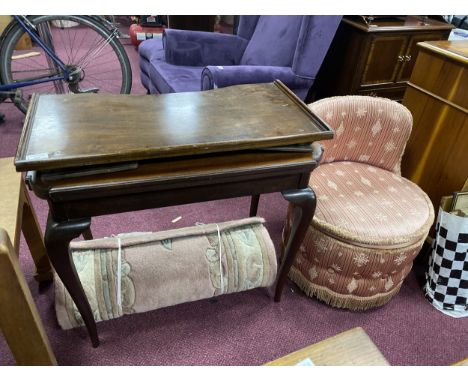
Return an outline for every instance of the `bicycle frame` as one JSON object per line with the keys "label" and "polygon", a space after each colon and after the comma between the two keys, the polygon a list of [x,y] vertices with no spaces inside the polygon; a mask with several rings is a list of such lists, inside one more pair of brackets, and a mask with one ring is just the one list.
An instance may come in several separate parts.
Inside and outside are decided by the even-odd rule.
{"label": "bicycle frame", "polygon": [[28,21],[27,17],[23,16],[13,16],[14,20],[19,24],[24,31],[28,33],[32,40],[36,43],[44,50],[47,55],[62,71],[63,75],[43,78],[44,79],[38,79],[26,81],[19,81],[12,84],[0,84],[0,92],[6,92],[20,88],[38,84],[41,83],[50,82],[60,80],[64,80],[70,76],[70,72],[66,66],[49,46],[46,45],[39,35],[34,26]]}

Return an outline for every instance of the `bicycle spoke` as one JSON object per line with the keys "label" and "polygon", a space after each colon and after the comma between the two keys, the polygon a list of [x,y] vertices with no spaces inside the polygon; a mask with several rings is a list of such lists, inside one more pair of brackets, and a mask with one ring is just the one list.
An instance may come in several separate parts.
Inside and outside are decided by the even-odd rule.
{"label": "bicycle spoke", "polygon": [[[74,56],[73,61],[74,65],[79,66],[81,66],[81,62],[84,61],[89,54],[90,50],[103,38],[101,36],[95,33],[94,35],[91,35],[91,42],[89,42],[86,37],[87,44],[84,47],[82,43]],[[83,37],[88,36],[88,31],[85,31],[85,33]],[[79,53],[79,57],[78,59],[78,55]],[[82,51],[85,50],[84,52]]]}
{"label": "bicycle spoke", "polygon": [[[97,67],[97,68],[101,69],[102,67],[107,65],[108,68],[109,64],[115,63],[115,60],[108,60],[106,61],[99,61],[87,66],[86,68],[88,69],[92,69]],[[99,72],[102,73],[106,73],[104,72]],[[119,71],[121,72],[121,68]]]}
{"label": "bicycle spoke", "polygon": [[[38,44],[34,41],[32,47],[25,51],[16,51],[15,46],[25,31],[17,26],[12,33],[7,33],[7,48],[3,49],[0,59],[0,73],[7,83],[25,84],[21,90],[22,100],[17,106],[25,112],[32,93],[57,93],[78,92],[95,88],[102,92],[116,93],[129,91],[131,84],[131,78],[130,65],[124,49],[116,36],[115,31],[109,31],[108,26],[102,25],[98,18],[91,16],[44,16],[28,16],[29,21],[33,23],[37,29],[39,37],[43,42],[66,67],[69,75],[66,79],[58,80],[50,79],[63,76],[63,68]],[[68,25],[70,22],[77,22],[77,25]],[[32,85],[26,83],[40,81]],[[17,59],[12,59],[17,54]]]}
{"label": "bicycle spoke", "polygon": [[[32,67],[32,63],[33,64],[40,68],[47,68],[47,65],[44,63],[39,62],[36,58],[33,57],[26,60],[15,60],[14,66],[20,66],[24,67],[25,66]],[[40,58],[44,59],[43,57]]]}
{"label": "bicycle spoke", "polygon": [[41,72],[46,72],[51,75],[56,75],[60,74],[57,72],[53,72],[48,68],[42,68],[44,69],[39,69],[21,70],[16,70],[13,72],[11,73],[24,73]]}
{"label": "bicycle spoke", "polygon": [[[98,44],[103,38],[95,32],[94,36],[91,36],[92,40],[91,42],[88,42],[88,47],[85,46],[83,49],[88,50],[84,52],[81,52],[82,48],[83,44],[82,43],[77,51],[77,53],[81,51],[79,60],[76,54],[73,61],[77,66],[81,66],[81,62],[85,60],[87,56],[89,56],[90,51],[95,48]],[[86,35],[88,35],[87,31],[86,30]]]}
{"label": "bicycle spoke", "polygon": [[86,79],[86,80],[95,79],[97,81],[102,81],[107,83],[112,82],[118,82],[115,79],[111,78],[106,79],[106,78],[92,76],[88,76]]}
{"label": "bicycle spoke", "polygon": [[111,79],[116,82],[121,82],[121,70],[119,69],[113,69],[115,70],[106,71],[86,72],[84,78],[95,78],[108,80]]}
{"label": "bicycle spoke", "polygon": [[[71,48],[70,44],[65,43],[64,37],[64,33],[55,33],[58,34],[62,43],[62,45],[68,59],[66,63],[67,64],[69,64],[71,61]],[[63,22],[63,20],[58,20],[58,22],[60,26],[58,27],[55,26],[55,28],[57,28],[60,30],[67,29],[68,39],[69,42],[70,40],[70,34],[69,29],[71,28],[65,28]],[[70,53],[67,49],[67,47],[68,45],[70,49]],[[53,26],[55,25],[53,24],[52,24]]]}
{"label": "bicycle spoke", "polygon": [[[31,77],[21,78],[21,81],[25,81],[23,82],[30,81],[46,79],[53,77],[55,75],[51,74],[53,75],[49,75],[39,76]],[[14,82],[18,82],[20,81],[16,81]],[[53,80],[49,81],[52,82],[52,81]]]}
{"label": "bicycle spoke", "polygon": [[104,40],[98,44],[95,48],[93,52],[89,51],[88,55],[85,56],[85,58],[84,62],[81,62],[80,65],[82,67],[86,67],[88,63],[93,61],[102,50],[105,49],[109,42],[112,38],[112,36],[110,36],[105,40]]}
{"label": "bicycle spoke", "polygon": [[[51,83],[53,82],[47,82],[47,83],[32,85],[34,86],[30,86],[26,89],[28,90],[23,92],[26,93],[31,93],[38,92],[38,90],[43,89],[50,89],[50,91],[44,91],[46,92],[40,91],[40,93],[55,93],[55,86]],[[58,81],[52,81],[55,82],[60,82]],[[63,85],[63,81],[59,81],[62,82]]]}
{"label": "bicycle spoke", "polygon": [[72,58],[71,62],[73,62],[73,63],[77,61],[76,56],[79,51],[80,53],[81,48],[83,44],[86,39],[84,38],[88,35],[88,31],[87,29],[83,32],[84,31],[80,29],[81,34],[80,32],[79,34],[77,30],[76,34],[77,36],[81,35],[81,41],[79,45],[74,49],[72,50],[75,52],[72,52]]}

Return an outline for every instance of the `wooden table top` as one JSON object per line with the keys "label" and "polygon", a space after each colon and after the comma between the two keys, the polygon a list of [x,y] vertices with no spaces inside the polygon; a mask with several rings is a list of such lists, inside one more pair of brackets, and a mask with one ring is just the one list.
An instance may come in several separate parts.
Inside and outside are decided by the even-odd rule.
{"label": "wooden table top", "polygon": [[[414,16],[410,15],[406,16],[392,16],[388,15],[372,16],[362,16],[355,15],[351,16],[345,16],[343,19],[344,22],[367,33],[379,33],[401,31],[410,31],[415,30],[419,31],[430,30],[450,30],[455,27],[451,24],[429,18],[425,18],[421,16]],[[372,21],[369,17],[373,17]]]}
{"label": "wooden table top", "polygon": [[334,137],[331,129],[320,119],[280,81],[266,84],[241,85],[201,92],[176,93],[152,96],[88,94],[46,95],[34,95],[27,114],[16,157],[15,164],[18,171],[58,169],[81,166],[90,166],[167,157],[174,157],[309,143]]}
{"label": "wooden table top", "polygon": [[292,366],[296,365],[300,362],[309,359],[315,366],[388,366],[389,364],[383,355],[364,330],[362,327],[356,327],[324,340],[289,354],[265,364],[265,366]]}
{"label": "wooden table top", "polygon": [[436,52],[444,56],[455,60],[461,63],[466,65],[468,62],[468,40],[449,40],[445,41],[437,41],[423,42],[417,43],[421,48]]}

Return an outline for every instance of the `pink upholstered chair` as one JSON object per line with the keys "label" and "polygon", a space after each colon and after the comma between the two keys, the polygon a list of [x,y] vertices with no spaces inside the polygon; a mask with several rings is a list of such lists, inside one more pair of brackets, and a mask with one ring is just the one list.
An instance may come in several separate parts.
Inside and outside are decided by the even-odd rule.
{"label": "pink upholstered chair", "polygon": [[[333,306],[358,310],[384,305],[399,291],[403,281],[411,269],[413,260],[418,254],[434,220],[434,213],[432,205],[426,194],[417,186],[400,175],[401,158],[412,127],[412,115],[403,105],[387,99],[362,96],[344,96],[324,99],[309,105],[312,110],[329,124],[336,134],[333,140],[323,142],[324,154],[321,164],[312,174],[309,183],[317,195],[317,210],[289,275],[292,280],[309,295],[313,295]],[[283,234],[286,240],[290,228],[288,219]]]}

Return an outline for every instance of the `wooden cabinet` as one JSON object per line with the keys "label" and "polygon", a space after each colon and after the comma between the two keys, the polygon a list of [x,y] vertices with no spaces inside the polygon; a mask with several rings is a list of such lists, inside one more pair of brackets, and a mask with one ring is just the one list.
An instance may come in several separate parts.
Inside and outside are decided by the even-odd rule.
{"label": "wooden cabinet", "polygon": [[461,190],[468,177],[468,41],[460,41],[441,41],[420,43],[417,47],[419,51],[413,72],[403,99],[403,103],[411,112],[413,116],[413,129],[402,160],[402,174],[420,186],[429,196],[437,212],[442,196],[450,195],[455,191]]}
{"label": "wooden cabinet", "polygon": [[361,16],[348,16],[343,19],[311,91],[308,101],[338,95],[354,94],[380,96],[401,101],[415,63],[417,44],[422,41],[446,40],[453,26],[442,21],[414,16],[394,17],[376,17],[372,20]]}

